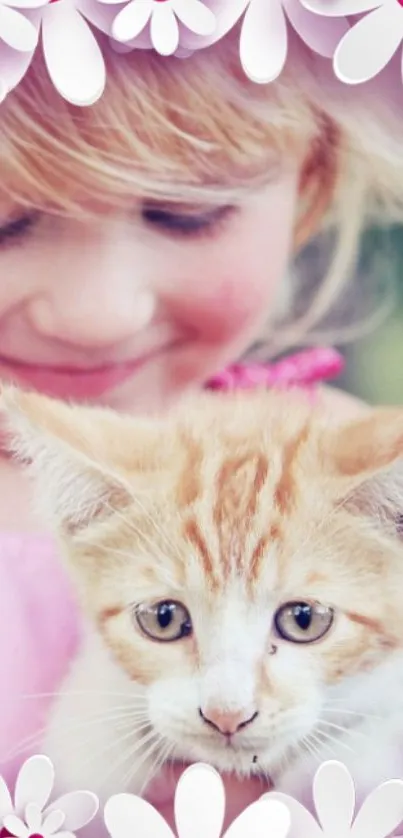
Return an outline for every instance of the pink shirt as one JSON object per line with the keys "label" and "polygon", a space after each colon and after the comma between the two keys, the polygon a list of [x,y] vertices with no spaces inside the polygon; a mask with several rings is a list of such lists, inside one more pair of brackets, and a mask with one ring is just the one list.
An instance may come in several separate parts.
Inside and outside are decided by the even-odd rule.
{"label": "pink shirt", "polygon": [[22,752],[23,743],[29,737],[38,734],[44,725],[51,697],[43,695],[57,691],[77,646],[78,638],[78,614],[70,586],[57,555],[55,546],[50,538],[3,533],[0,537],[0,658],[2,693],[0,704],[0,772],[8,782],[14,782],[18,768],[25,757],[40,752],[40,737]]}

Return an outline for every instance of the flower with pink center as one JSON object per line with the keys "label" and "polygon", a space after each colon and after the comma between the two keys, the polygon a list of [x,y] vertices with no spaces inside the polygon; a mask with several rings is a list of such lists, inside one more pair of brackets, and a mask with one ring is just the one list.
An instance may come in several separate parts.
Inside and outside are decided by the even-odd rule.
{"label": "flower with pink center", "polygon": [[98,801],[95,795],[89,792],[81,791],[67,793],[52,803],[49,802],[54,784],[54,771],[52,763],[47,757],[39,755],[30,758],[22,766],[18,775],[15,788],[14,802],[4,780],[0,776],[0,834],[20,838],[75,838],[75,832],[92,821],[98,810]]}
{"label": "flower with pink center", "polygon": [[347,21],[342,17],[332,20],[320,17],[305,8],[299,0],[222,0],[209,0],[209,4],[217,17],[217,28],[211,36],[198,41],[190,34],[183,41],[183,46],[190,50],[209,46],[222,38],[236,23],[240,21],[240,57],[244,71],[251,80],[257,83],[268,83],[278,78],[286,62],[288,46],[288,27],[291,26],[312,51],[326,58],[331,58],[341,38],[349,29]]}
{"label": "flower with pink center", "polygon": [[[216,27],[216,18],[210,8],[201,0],[131,0],[117,14],[112,27],[113,38],[122,43],[129,43],[135,48],[137,38],[146,35],[152,47],[162,55],[173,55],[181,44],[181,37],[182,31],[188,31],[199,37],[208,36],[214,32]],[[102,0],[106,3],[122,2],[120,0]]]}
{"label": "flower with pink center", "polygon": [[334,67],[336,75],[340,80],[348,84],[358,84],[366,82],[378,75],[387,65],[402,44],[403,40],[403,0],[303,0],[305,6],[322,17],[327,19],[347,15],[363,15],[342,38],[335,52],[334,59]]}
{"label": "flower with pink center", "polygon": [[[51,79],[58,92],[68,101],[77,106],[86,106],[95,103],[101,96],[104,90],[106,78],[105,64],[101,49],[89,23],[111,36],[111,25],[115,15],[111,7],[101,3],[97,0],[12,0],[13,5],[19,5],[19,14],[23,19],[20,40],[25,49],[18,49],[15,45],[18,34],[15,16],[7,33],[8,42],[4,44],[0,41],[0,101],[18,84],[25,74],[34,56],[36,49],[42,47],[45,63]],[[22,33],[26,33],[24,42]]]}

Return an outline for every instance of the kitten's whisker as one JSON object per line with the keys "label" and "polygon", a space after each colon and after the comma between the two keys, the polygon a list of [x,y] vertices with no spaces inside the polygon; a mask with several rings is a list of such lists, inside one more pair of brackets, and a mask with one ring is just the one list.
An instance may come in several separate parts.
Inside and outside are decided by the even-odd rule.
{"label": "kitten's whisker", "polygon": [[[125,742],[129,742],[128,747],[120,754],[118,759],[113,762],[107,773],[103,775],[101,782],[103,788],[106,782],[116,771],[120,766],[124,765],[127,759],[131,759],[147,744],[160,736],[153,730],[140,739],[136,738],[132,748],[130,746],[130,742],[129,740],[133,738],[133,734],[131,733],[127,736],[120,738],[117,742],[115,741],[111,744],[120,746]],[[136,762],[135,769],[137,770],[141,765],[144,760],[141,753],[139,758]],[[103,756],[110,748],[102,750],[101,755]],[[155,747],[156,743],[150,747]],[[147,748],[145,753],[148,753]]]}
{"label": "kitten's whisker", "polygon": [[302,740],[300,744],[300,749],[303,751],[305,748],[311,756],[318,762],[320,763],[321,759],[321,755],[320,748],[317,744],[317,739],[310,733]]}
{"label": "kitten's whisker", "polygon": [[[361,739],[368,740],[369,735],[368,732],[363,730],[359,727],[345,727],[334,724],[323,719],[319,719],[319,728],[323,733],[323,725],[332,729],[339,730],[346,738],[361,737]],[[340,739],[340,744],[342,744],[342,740]]]}
{"label": "kitten's whisker", "polygon": [[[134,711],[124,707],[122,711],[117,708],[110,708],[108,712],[100,712],[84,719],[80,716],[67,717],[66,722],[73,722],[63,727],[63,734],[68,735],[79,730],[93,724],[100,724],[115,720],[126,719],[128,722],[132,720],[148,722],[148,716],[146,712],[134,710]],[[0,761],[0,764],[16,757],[37,745],[41,745],[41,741],[48,731],[48,724],[21,739]]]}
{"label": "kitten's whisker", "polygon": [[332,708],[324,707],[320,712],[332,713],[338,715],[351,715],[357,717],[357,719],[361,719],[365,720],[367,719],[372,720],[381,721],[383,717],[382,716],[370,713],[365,713],[361,711],[356,711],[348,709],[343,709],[342,707],[336,708],[338,707]]}
{"label": "kitten's whisker", "polygon": [[[158,550],[161,558],[165,561],[167,557],[163,552],[157,543],[152,540],[149,535],[141,530],[130,520],[129,516],[124,514],[120,511],[107,504],[107,508],[123,522],[129,529],[133,533],[138,537],[142,538],[145,544],[152,549],[154,553]],[[161,536],[169,555],[176,554],[177,550],[168,538],[167,534],[163,532],[146,508],[139,500],[138,498],[134,497],[133,500],[146,518],[148,522],[154,528],[156,535]]]}
{"label": "kitten's whisker", "polygon": [[169,754],[172,753],[173,747],[169,741],[165,743],[162,741],[160,748],[145,777],[139,793],[142,797],[146,792],[147,788],[154,777],[162,767],[169,757]]}
{"label": "kitten's whisker", "polygon": [[325,731],[319,726],[315,729],[316,734],[317,734],[333,743],[342,747],[354,754],[355,753],[354,749],[349,746],[343,739],[339,737],[333,736]]}
{"label": "kitten's whisker", "polygon": [[36,747],[36,745],[40,746],[42,739],[45,735],[49,727],[46,725],[23,738],[9,751],[2,756],[0,756],[0,767],[19,756]]}
{"label": "kitten's whisker", "polygon": [[144,704],[147,704],[147,700],[143,694],[130,694],[126,692],[115,692],[94,690],[90,690],[70,691],[71,690],[38,693],[30,694],[19,694],[16,699],[29,700],[33,700],[43,698],[56,698],[73,696],[74,697],[86,697],[90,696],[95,698],[100,697],[113,697],[127,699],[127,701],[140,700],[144,701]]}
{"label": "kitten's whisker", "polygon": [[[135,533],[136,537],[143,540],[144,544],[151,548],[153,555],[157,554],[162,559],[166,562],[166,556],[159,546],[157,542],[155,542],[140,529],[135,529],[132,522],[130,525],[130,530]],[[128,561],[133,562],[133,552],[126,551],[113,547],[107,547],[106,545],[98,544],[96,549],[103,552],[109,557],[114,556],[118,556]],[[118,514],[115,509],[114,514]],[[129,525],[127,521],[127,525]]]}
{"label": "kitten's whisker", "polygon": [[[100,792],[104,788],[108,780],[113,774],[122,762],[124,763],[126,759],[135,755],[140,748],[147,744],[154,734],[149,734],[139,739],[135,731],[130,730],[129,733],[114,740],[92,752],[89,758],[79,764],[84,767],[90,765],[92,761],[98,762],[113,748],[119,747],[129,740],[129,745],[134,736],[135,738],[134,748],[123,750],[123,757],[121,753],[118,759],[113,762],[108,771],[101,778],[96,791]],[[115,788],[118,793],[121,789],[120,784]]]}
{"label": "kitten's whisker", "polygon": [[[317,758],[319,765],[323,760],[324,754],[323,752],[332,748],[331,743],[325,742],[324,743],[316,733],[312,731],[310,735],[312,739],[313,743],[315,743],[315,747]],[[329,751],[332,753],[332,750]]]}
{"label": "kitten's whisker", "polygon": [[[155,741],[152,741],[148,748],[136,760],[134,764],[130,765],[122,780],[122,790],[129,790],[134,776],[139,773],[139,769],[147,763],[152,758],[153,754],[158,753],[161,748],[161,744],[163,741],[160,735],[155,731]],[[138,792],[141,797],[145,787],[144,780],[143,780]]]}
{"label": "kitten's whisker", "polygon": [[[135,737],[137,739],[142,732],[149,730],[149,723],[134,727],[126,722],[123,724],[114,726],[114,730],[116,729],[117,736],[113,740],[113,741],[101,746],[101,755],[111,750],[116,744]],[[91,764],[94,759],[98,757],[99,753],[99,749],[94,744],[94,735],[80,740],[80,742],[64,742],[63,747],[66,752],[73,758],[76,753],[79,753],[88,746],[91,746],[89,758],[80,761],[80,766],[86,766]],[[66,738],[62,736],[58,741],[62,741]]]}

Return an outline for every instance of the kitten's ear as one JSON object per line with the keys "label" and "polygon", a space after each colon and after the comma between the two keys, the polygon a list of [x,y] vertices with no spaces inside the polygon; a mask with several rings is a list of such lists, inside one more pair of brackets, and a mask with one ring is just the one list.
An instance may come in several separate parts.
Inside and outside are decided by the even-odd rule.
{"label": "kitten's ear", "polygon": [[376,409],[370,411],[366,416],[332,432],[330,444],[327,448],[330,459],[330,468],[339,485],[341,495],[349,498],[347,505],[354,509],[376,516],[378,520],[392,524],[401,530],[403,511],[403,409]]}
{"label": "kitten's ear", "polygon": [[332,433],[332,442],[329,450],[336,473],[341,477],[358,481],[389,468],[403,457],[403,409],[389,409],[380,408],[371,411],[361,419],[355,421],[336,429]]}
{"label": "kitten's ear", "polygon": [[4,387],[0,395],[0,415],[1,425],[9,451],[25,464],[34,481],[34,491],[39,510],[53,529],[61,529],[72,534],[96,519],[107,516],[115,509],[129,504],[133,499],[129,485],[108,460],[108,449],[107,438],[113,431],[113,414],[107,411],[78,408],[35,394],[26,393],[10,387]]}

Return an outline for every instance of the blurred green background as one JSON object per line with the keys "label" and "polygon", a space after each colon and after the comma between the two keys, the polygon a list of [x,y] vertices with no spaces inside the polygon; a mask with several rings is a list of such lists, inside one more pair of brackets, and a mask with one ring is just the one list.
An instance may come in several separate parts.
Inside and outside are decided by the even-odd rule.
{"label": "blurred green background", "polygon": [[[356,264],[337,298],[328,305],[329,313],[313,331],[308,331],[310,344],[331,345],[339,348],[346,360],[346,371],[334,384],[372,404],[403,404],[403,226],[396,226],[385,229],[371,229],[363,236]],[[316,295],[328,274],[336,244],[334,235],[327,233],[312,243],[297,257],[291,279],[293,284],[291,322],[295,324],[311,310]]]}
{"label": "blurred green background", "polygon": [[[364,335],[353,342],[340,348],[347,360],[346,372],[337,384],[354,394],[373,404],[403,404],[403,227],[395,227],[385,231],[371,231],[364,237],[360,261],[356,277],[350,285],[356,284],[355,300],[352,306],[358,315],[362,304],[365,319],[366,301],[373,295],[373,311],[383,309],[382,322],[368,329],[368,335],[363,322]],[[359,315],[356,320],[359,329]]]}

